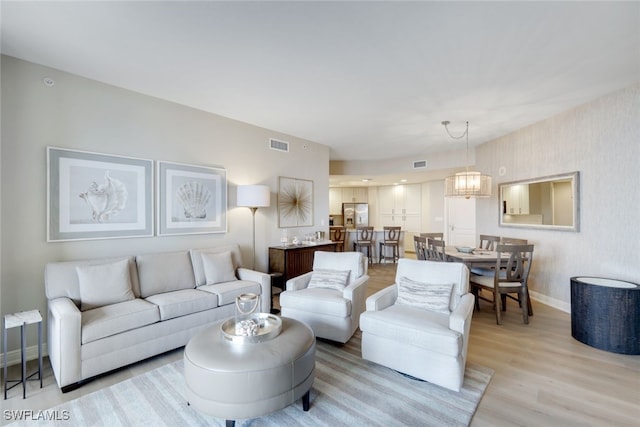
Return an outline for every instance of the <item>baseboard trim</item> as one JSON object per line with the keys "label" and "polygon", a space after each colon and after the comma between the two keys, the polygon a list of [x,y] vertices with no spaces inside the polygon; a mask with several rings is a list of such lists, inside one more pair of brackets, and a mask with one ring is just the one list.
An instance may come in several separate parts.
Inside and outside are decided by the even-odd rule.
{"label": "baseboard trim", "polygon": [[[7,352],[7,366],[17,365],[21,363],[21,354],[20,349],[16,349]],[[38,346],[34,345],[26,348],[26,357],[27,361],[34,360],[38,360]],[[48,355],[47,344],[43,342],[42,349],[42,354],[43,358]],[[4,359],[4,351],[0,355],[0,366],[4,367],[5,360]]]}
{"label": "baseboard trim", "polygon": [[535,300],[562,311],[567,313],[571,313],[571,307],[570,303],[565,302],[536,292],[529,290],[531,298]]}

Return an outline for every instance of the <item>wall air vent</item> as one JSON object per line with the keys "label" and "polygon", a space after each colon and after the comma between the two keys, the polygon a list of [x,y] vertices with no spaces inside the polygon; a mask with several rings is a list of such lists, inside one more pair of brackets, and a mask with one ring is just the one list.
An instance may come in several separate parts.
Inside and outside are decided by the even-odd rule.
{"label": "wall air vent", "polygon": [[427,161],[425,160],[421,160],[419,161],[414,161],[413,164],[413,168],[416,169],[426,169],[427,167]]}
{"label": "wall air vent", "polygon": [[275,139],[270,137],[269,141],[269,145],[271,149],[283,152],[289,152],[289,142],[284,141]]}

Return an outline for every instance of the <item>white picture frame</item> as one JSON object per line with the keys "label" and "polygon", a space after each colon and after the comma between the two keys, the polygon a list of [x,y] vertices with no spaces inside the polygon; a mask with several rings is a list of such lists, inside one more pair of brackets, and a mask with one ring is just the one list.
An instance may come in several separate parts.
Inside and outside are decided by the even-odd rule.
{"label": "white picture frame", "polygon": [[157,180],[158,184],[157,205],[157,236],[163,236],[189,234],[227,233],[227,188],[226,169],[220,167],[200,166],[161,161],[157,161]]}
{"label": "white picture frame", "polygon": [[154,227],[153,204],[153,160],[53,147],[47,147],[47,241],[52,242],[153,236]]}

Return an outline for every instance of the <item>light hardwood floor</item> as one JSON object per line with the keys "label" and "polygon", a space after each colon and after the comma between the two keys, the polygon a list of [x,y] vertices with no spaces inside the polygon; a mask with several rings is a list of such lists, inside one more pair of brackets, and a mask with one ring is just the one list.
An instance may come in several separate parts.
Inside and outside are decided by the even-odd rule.
{"label": "light hardwood floor", "polygon": [[[640,356],[627,356],[601,351],[580,343],[571,337],[570,315],[533,301],[534,314],[529,325],[524,325],[516,303],[509,305],[501,326],[496,325],[495,317],[488,304],[482,303],[480,312],[474,312],[468,356],[469,361],[494,369],[495,373],[472,421],[472,426],[634,426],[640,423]],[[38,390],[36,382],[29,382],[27,399],[23,400],[17,388],[10,391],[8,400],[1,402],[4,410],[24,409],[43,410],[182,358],[182,348],[125,368],[97,379],[72,392],[63,395],[57,387],[48,363],[44,378],[45,388]],[[371,266],[368,295],[393,283],[396,267],[392,264]],[[9,423],[3,413],[2,425]]]}

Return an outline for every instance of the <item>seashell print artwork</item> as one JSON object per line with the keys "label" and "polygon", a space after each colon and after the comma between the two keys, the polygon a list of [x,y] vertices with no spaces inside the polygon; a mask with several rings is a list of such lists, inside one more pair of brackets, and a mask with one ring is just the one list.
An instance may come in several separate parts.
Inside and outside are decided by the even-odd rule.
{"label": "seashell print artwork", "polygon": [[104,184],[98,185],[95,181],[91,184],[86,192],[79,194],[79,197],[83,198],[92,211],[93,220],[100,223],[107,222],[110,216],[116,215],[125,208],[128,194],[126,187],[122,182],[110,176],[110,172],[108,170],[104,176]]}
{"label": "seashell print artwork", "polygon": [[210,191],[206,187],[200,183],[195,181],[191,181],[184,184],[177,189],[177,198],[184,210],[185,217],[189,219],[204,219],[207,215],[206,209],[207,205],[211,199],[212,195]]}

